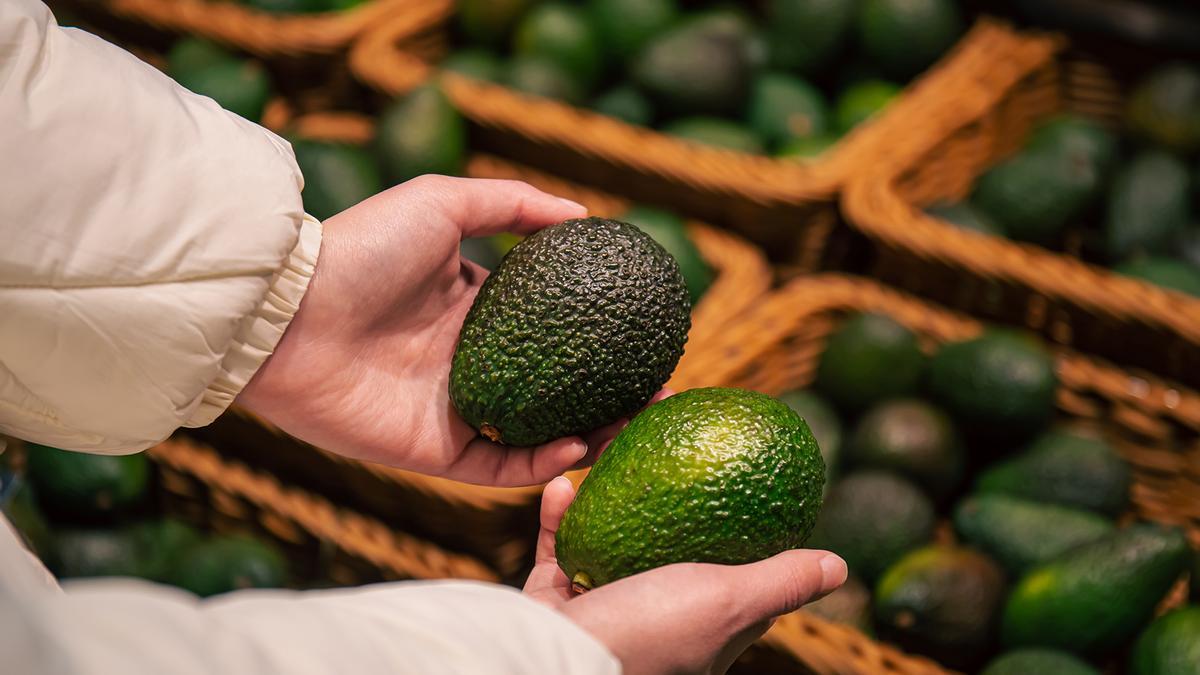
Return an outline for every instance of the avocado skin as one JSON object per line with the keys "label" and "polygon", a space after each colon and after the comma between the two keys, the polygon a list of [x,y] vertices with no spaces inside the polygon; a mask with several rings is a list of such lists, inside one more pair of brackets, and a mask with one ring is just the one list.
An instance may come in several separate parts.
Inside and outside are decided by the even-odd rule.
{"label": "avocado skin", "polygon": [[762,154],[765,150],[763,142],[753,131],[734,122],[722,118],[697,116],[678,119],[664,126],[662,132],[697,143],[751,154]]}
{"label": "avocado skin", "polygon": [[1186,262],[1162,257],[1138,257],[1115,266],[1112,271],[1128,276],[1144,280],[1164,288],[1177,291],[1194,296],[1200,297],[1200,269]]}
{"label": "avocado skin", "polygon": [[972,203],[1000,225],[1003,230],[1014,239],[1049,245],[1057,241],[1068,224],[1085,210],[1098,193],[1101,183],[1100,167],[1081,155],[1063,152],[1044,146],[1026,148],[1012,157],[989,169],[977,182],[971,198]]}
{"label": "avocado skin", "polygon": [[442,70],[456,73],[479,80],[491,82],[498,82],[503,78],[504,66],[498,57],[485,49],[473,48],[467,48],[455,51],[445,58],[441,64]]}
{"label": "avocado skin", "polygon": [[623,121],[630,124],[640,126],[649,126],[653,121],[655,116],[653,105],[647,97],[630,84],[621,84],[603,93],[592,101],[592,108],[600,113]]}
{"label": "avocado skin", "polygon": [[1136,524],[1071,550],[1026,574],[1013,590],[1005,607],[1001,632],[1004,643],[1009,647],[1035,646],[1059,648],[1086,656],[1106,653],[1126,643],[1153,615],[1154,609],[1187,567],[1191,554],[1184,536],[1179,530],[1159,525]]}
{"label": "avocado skin", "polygon": [[183,551],[169,577],[169,582],[203,598],[245,588],[275,588],[283,586],[287,577],[287,566],[284,557],[275,547],[257,539],[242,535],[225,535],[199,541]]}
{"label": "avocado skin", "polygon": [[672,213],[641,205],[635,205],[622,215],[621,219],[634,225],[650,236],[666,250],[676,261],[687,286],[691,303],[694,308],[712,282],[714,274],[712,270],[688,235],[686,225],[682,218]]}
{"label": "avocado skin", "polygon": [[976,489],[981,493],[1001,493],[1038,501],[1085,509],[1111,517],[1119,516],[1128,506],[1130,486],[1132,479],[1129,467],[1110,445],[1100,438],[1082,433],[1059,429],[1047,432],[1033,442],[1025,453],[992,466],[979,475]]}
{"label": "avocado skin", "polygon": [[803,607],[802,611],[815,615],[827,621],[849,625],[867,635],[871,635],[873,631],[872,622],[871,591],[856,577],[850,574],[843,585],[828,595]]}
{"label": "avocado skin", "polygon": [[810,74],[826,64],[841,51],[849,32],[859,3],[855,0],[769,0],[765,7],[767,40],[771,65],[778,68]]}
{"label": "avocado skin", "polygon": [[816,442],[804,421],[785,405],[766,395],[737,389],[705,388],[681,392],[649,407],[632,420],[599,458],[563,517],[556,539],[557,561],[569,579],[577,580],[580,573],[588,577],[593,587],[660,566],[681,562],[745,564],[803,545],[820,509],[825,470]]}
{"label": "avocado skin", "polygon": [[1004,599],[1005,583],[1003,572],[991,559],[971,549],[947,546],[931,546],[909,553],[887,571],[876,586],[875,617],[880,637],[898,644],[907,649],[931,656],[948,665],[961,668],[977,664],[992,648],[995,638],[995,628]]}
{"label": "avocado skin", "polygon": [[1200,606],[1191,606],[1176,609],[1158,618],[1142,633],[1134,647],[1130,671],[1130,675],[1193,675],[1200,672]]}
{"label": "avocado skin", "polygon": [[818,443],[826,466],[827,483],[836,474],[841,452],[843,433],[842,423],[834,407],[817,393],[810,390],[797,390],[781,394],[778,399],[787,405],[805,420]]}
{"label": "avocado skin", "polygon": [[35,444],[27,444],[27,474],[43,510],[54,518],[74,522],[92,522],[108,519],[136,508],[146,497],[149,489],[151,471],[148,459],[143,454],[120,455],[97,455],[63,450]]}
{"label": "avocado skin", "polygon": [[1147,150],[1137,155],[1117,173],[1110,189],[1105,231],[1108,252],[1113,259],[1124,259],[1137,254],[1172,254],[1178,238],[1182,235],[1188,223],[1191,179],[1186,166],[1174,156],[1160,150]]}
{"label": "avocado skin", "polygon": [[636,412],[663,386],[681,357],[691,322],[687,288],[674,259],[648,235],[626,223],[593,217],[566,221],[529,236],[513,247],[484,283],[464,321],[451,367],[449,389],[452,402],[467,422],[499,442],[526,447],[589,431]]}
{"label": "avocado skin", "polygon": [[701,17],[683,23],[652,39],[633,61],[631,73],[635,83],[663,109],[675,114],[697,115],[735,113],[745,100],[752,72],[751,45],[745,36],[720,23]]}
{"label": "avocado skin", "polygon": [[305,185],[302,196],[306,212],[320,220],[326,219],[382,191],[383,183],[376,160],[368,151],[356,146],[303,139],[291,141],[297,163],[305,179]]}
{"label": "avocado skin", "polygon": [[436,85],[426,84],[393,102],[381,114],[377,128],[374,146],[387,178],[394,183],[400,183],[424,174],[456,175],[460,172],[466,149],[466,124]]}
{"label": "avocado skin", "polygon": [[1101,675],[1100,671],[1070,653],[1049,649],[1028,648],[1009,651],[993,660],[981,671],[980,675]]}
{"label": "avocado skin", "polygon": [[955,511],[953,520],[955,528],[964,541],[993,556],[1011,574],[1018,576],[1076,546],[1092,541],[1113,531],[1113,523],[1099,515],[1088,511],[1026,500],[1002,494],[984,494],[971,497],[960,503]]}
{"label": "avocado skin", "polygon": [[951,420],[943,411],[919,399],[894,399],[880,404],[866,412],[857,425],[847,445],[847,457],[854,466],[893,471],[908,478],[939,500],[944,500],[957,488],[963,477],[966,457],[960,440]]}
{"label": "avocado skin", "polygon": [[809,542],[810,547],[828,549],[842,556],[850,570],[869,584],[874,583],[882,572],[906,553],[927,543],[932,539],[935,525],[935,511],[931,500],[912,483],[892,473],[879,471],[858,471],[848,475],[830,488]]}
{"label": "avocado skin", "polygon": [[1193,64],[1174,62],[1158,67],[1136,86],[1129,96],[1127,111],[1127,122],[1133,132],[1160,145],[1182,153],[1190,153],[1200,148],[1200,70]]}
{"label": "avocado skin", "polygon": [[963,30],[963,22],[956,3],[951,0],[864,0],[859,11],[858,36],[864,50],[877,66],[893,77],[903,79],[912,77],[931,65],[956,41]]}
{"label": "avocado skin", "polygon": [[925,364],[925,359],[912,332],[886,315],[865,314],[848,319],[829,337],[827,348],[821,357],[816,378],[816,388],[827,396],[844,411],[851,412],[858,411],[885,399],[916,393]]}

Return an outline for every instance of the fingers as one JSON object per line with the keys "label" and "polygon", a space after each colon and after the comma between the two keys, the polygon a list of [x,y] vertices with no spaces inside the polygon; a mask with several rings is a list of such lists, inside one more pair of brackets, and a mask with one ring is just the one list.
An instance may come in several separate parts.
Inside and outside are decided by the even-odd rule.
{"label": "fingers", "polygon": [[727,575],[733,595],[741,605],[741,614],[745,625],[757,624],[765,620],[791,612],[839,587],[846,580],[847,570],[845,562],[835,554],[819,550],[791,550],[755,563],[724,568],[722,574]]}
{"label": "fingers", "polygon": [[540,514],[540,527],[536,550],[536,561],[539,565],[543,562],[557,565],[555,553],[555,537],[562,518],[575,495],[574,487],[566,477],[558,476],[549,482],[543,490]]}
{"label": "fingers", "polygon": [[410,181],[414,187],[429,191],[440,207],[445,209],[460,227],[464,238],[488,236],[502,232],[526,234],[567,219],[585,217],[588,210],[579,204],[547,194],[521,181],[490,179],[470,179],[428,175]]}
{"label": "fingers", "polygon": [[466,482],[503,487],[527,486],[543,483],[568,470],[587,454],[587,444],[578,437],[562,438],[534,448],[512,447],[500,445],[478,436],[469,442],[463,451],[442,475],[446,477]]}

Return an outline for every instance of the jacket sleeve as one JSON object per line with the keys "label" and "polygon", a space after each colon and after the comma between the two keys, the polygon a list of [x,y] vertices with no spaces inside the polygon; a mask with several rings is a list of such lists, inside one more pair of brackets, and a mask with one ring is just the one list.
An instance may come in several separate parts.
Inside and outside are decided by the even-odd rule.
{"label": "jacket sleeve", "polygon": [[126,454],[150,446],[180,426],[206,425],[228,406],[273,349],[296,310],[312,273],[320,243],[320,224],[302,213],[302,178],[286,141],[186,90],[131,55],[81,30],[57,28],[48,9],[36,0],[0,1],[0,273],[0,432],[67,449]]}

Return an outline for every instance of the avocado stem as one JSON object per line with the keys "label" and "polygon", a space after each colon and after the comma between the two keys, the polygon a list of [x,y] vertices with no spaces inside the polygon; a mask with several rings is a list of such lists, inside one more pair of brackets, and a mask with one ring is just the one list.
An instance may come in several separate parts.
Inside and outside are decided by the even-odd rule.
{"label": "avocado stem", "polygon": [[593,588],[593,581],[587,573],[583,572],[577,572],[572,579],[572,590],[576,593],[581,594]]}
{"label": "avocado stem", "polygon": [[481,425],[480,430],[481,434],[493,442],[500,442],[501,436],[500,430],[489,424],[485,423]]}

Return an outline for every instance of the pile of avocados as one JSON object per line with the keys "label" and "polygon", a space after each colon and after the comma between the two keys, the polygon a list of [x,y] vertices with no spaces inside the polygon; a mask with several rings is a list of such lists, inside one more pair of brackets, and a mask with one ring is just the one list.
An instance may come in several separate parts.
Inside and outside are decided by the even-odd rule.
{"label": "pile of avocados", "polygon": [[651,126],[691,141],[743,152],[806,159],[818,156],[852,128],[888,104],[904,84],[934,63],[961,35],[965,23],[955,0],[770,0],[762,3],[685,3],[678,0],[589,0],[582,2],[519,0],[463,0],[458,7],[457,34],[459,49],[445,59],[444,69],[594,110],[638,126]]}
{"label": "pile of avocados", "polygon": [[1017,153],[989,169],[978,180],[967,202],[934,204],[927,212],[964,229],[1069,251],[1095,263],[1111,267],[1115,272],[1194,296],[1200,296],[1200,161],[1200,63],[1170,62],[1147,72],[1129,93],[1122,135],[1086,118],[1065,113],[1040,124]]}
{"label": "pile of avocados", "polygon": [[205,597],[240,589],[282,587],[290,580],[284,555],[272,543],[244,534],[227,535],[205,534],[182,521],[157,514],[152,497],[152,483],[156,479],[150,463],[143,454],[117,456],[82,454],[30,443],[24,447],[24,471],[4,470],[0,502],[4,513],[32,549],[58,578],[135,577],[175,586]]}
{"label": "pile of avocados", "polygon": [[779,398],[807,421],[824,455],[831,482],[807,547],[832,549],[846,560],[852,577],[843,588],[805,609],[966,672],[1000,675],[1019,673],[1098,673],[1107,665],[1139,675],[1200,672],[1200,606],[1190,606],[1156,618],[1156,610],[1176,585],[1196,570],[1197,558],[1181,530],[1129,519],[1131,470],[1113,447],[1092,428],[1055,423],[1056,376],[1052,357],[1037,339],[1020,333],[993,328],[971,339],[943,344],[930,354],[912,331],[886,315],[864,314],[848,317],[829,337],[811,388],[786,393]]}

